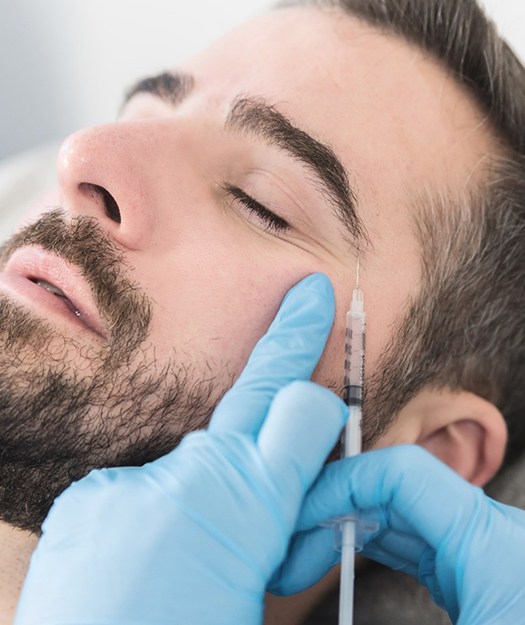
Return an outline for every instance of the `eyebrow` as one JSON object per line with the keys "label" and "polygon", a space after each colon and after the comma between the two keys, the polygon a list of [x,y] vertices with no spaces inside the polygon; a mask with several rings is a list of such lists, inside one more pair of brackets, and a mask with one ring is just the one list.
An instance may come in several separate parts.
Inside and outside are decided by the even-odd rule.
{"label": "eyebrow", "polygon": [[[357,213],[357,195],[350,185],[349,176],[344,166],[331,147],[322,143],[300,128],[274,106],[259,97],[239,96],[234,100],[225,124],[225,129],[242,134],[248,134],[285,152],[313,173],[319,190],[332,206],[337,218],[350,233],[353,239],[350,243],[360,248],[362,242],[367,241],[366,231]],[[146,93],[157,97],[174,107],[188,97],[194,87],[194,79],[191,75],[181,72],[165,72],[158,75],[142,79],[126,92],[122,107],[137,94]]]}

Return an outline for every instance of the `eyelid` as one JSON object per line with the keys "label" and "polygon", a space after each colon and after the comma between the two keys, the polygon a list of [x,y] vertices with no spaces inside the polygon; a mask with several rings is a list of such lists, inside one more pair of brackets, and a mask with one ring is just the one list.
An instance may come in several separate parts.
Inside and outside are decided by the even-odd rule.
{"label": "eyelid", "polygon": [[266,223],[266,229],[271,232],[285,232],[291,229],[290,224],[285,220],[249,195],[239,187],[230,184],[226,184],[221,187],[226,193],[238,201],[248,210],[256,214],[257,217]]}

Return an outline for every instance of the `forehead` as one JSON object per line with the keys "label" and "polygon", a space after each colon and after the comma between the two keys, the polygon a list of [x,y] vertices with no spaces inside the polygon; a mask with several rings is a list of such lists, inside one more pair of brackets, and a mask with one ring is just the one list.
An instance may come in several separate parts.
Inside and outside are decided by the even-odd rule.
{"label": "forehead", "polygon": [[377,186],[377,166],[381,161],[381,187],[391,182],[401,195],[407,191],[404,181],[411,186],[461,183],[487,151],[489,143],[483,115],[463,90],[438,64],[417,48],[396,37],[384,35],[372,27],[338,11],[307,8],[293,8],[271,12],[237,29],[185,65],[196,77],[197,93],[218,111],[240,93],[251,93],[264,96],[308,131],[327,142],[346,159],[351,174],[365,193],[372,194]]}

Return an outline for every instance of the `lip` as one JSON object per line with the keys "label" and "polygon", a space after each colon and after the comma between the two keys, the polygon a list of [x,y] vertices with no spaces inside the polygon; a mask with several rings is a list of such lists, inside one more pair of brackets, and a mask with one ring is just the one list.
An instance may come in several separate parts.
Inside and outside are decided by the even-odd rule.
{"label": "lip", "polygon": [[[86,280],[78,269],[56,255],[46,251],[42,247],[30,246],[15,251],[6,263],[4,270],[0,275],[0,289],[9,291],[28,302],[32,307],[43,308],[66,319],[77,327],[83,327],[106,339],[108,330],[102,320],[94,301],[91,289]],[[34,283],[33,280],[40,280],[48,282],[60,289],[71,303],[75,310],[79,311],[80,316],[76,315],[64,301],[44,288]]]}

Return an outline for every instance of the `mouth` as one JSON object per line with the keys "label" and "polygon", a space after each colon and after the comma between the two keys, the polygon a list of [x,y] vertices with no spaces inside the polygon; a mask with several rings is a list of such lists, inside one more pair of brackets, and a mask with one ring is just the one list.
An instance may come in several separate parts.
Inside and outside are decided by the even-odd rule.
{"label": "mouth", "polygon": [[53,284],[44,280],[36,278],[29,278],[31,282],[46,290],[57,297],[62,299],[64,304],[69,308],[74,315],[80,318],[83,316],[76,306],[67,296],[63,291]]}
{"label": "mouth", "polygon": [[59,316],[78,327],[83,327],[105,339],[107,335],[107,329],[96,306],[90,287],[79,269],[59,257],[37,246],[29,246],[15,251],[7,262],[3,271],[0,275],[0,289],[9,290],[16,298],[20,298],[31,307],[40,311],[44,308],[46,318],[50,314]]}

